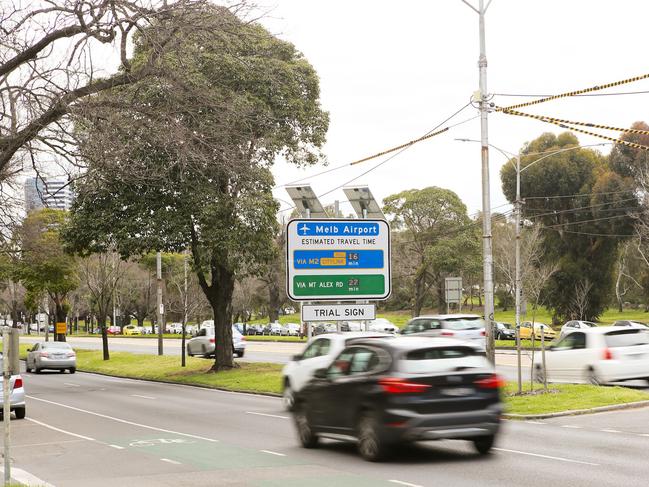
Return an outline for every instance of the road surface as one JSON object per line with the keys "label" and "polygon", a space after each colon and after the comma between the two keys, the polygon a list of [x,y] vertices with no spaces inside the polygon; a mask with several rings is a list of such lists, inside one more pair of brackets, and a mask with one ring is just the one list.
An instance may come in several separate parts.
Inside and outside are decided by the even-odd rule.
{"label": "road surface", "polygon": [[27,420],[12,420],[14,465],[38,477],[41,486],[46,482],[57,487],[120,486],[193,486],[314,487],[481,486],[646,486],[649,475],[646,451],[649,447],[649,409],[644,409],[541,421],[505,422],[494,453],[484,458],[476,455],[468,443],[459,441],[430,442],[401,448],[386,463],[374,464],[363,461],[355,452],[353,445],[327,441],[318,449],[307,450],[298,446],[291,420],[276,398],[114,378],[82,373],[74,374],[45,373],[41,375],[24,374],[28,396]]}

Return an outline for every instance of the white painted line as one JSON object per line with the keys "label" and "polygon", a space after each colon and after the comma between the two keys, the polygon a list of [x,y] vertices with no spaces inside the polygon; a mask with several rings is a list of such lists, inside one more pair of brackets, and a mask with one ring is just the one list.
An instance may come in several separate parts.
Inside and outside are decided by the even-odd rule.
{"label": "white painted line", "polygon": [[145,399],[154,400],[157,398],[149,396],[135,394],[131,394],[131,397],[136,397]]}
{"label": "white painted line", "polygon": [[493,450],[505,452],[510,453],[514,453],[523,455],[536,457],[554,460],[566,462],[570,463],[574,463],[587,465],[594,466],[599,466],[600,464],[570,459],[533,453],[507,449],[499,448],[493,448]]}
{"label": "white painted line", "polygon": [[113,448],[116,449],[124,449],[124,447],[117,445],[112,444],[108,444],[108,446]]}
{"label": "white painted line", "polygon": [[170,459],[162,458],[159,460],[172,464],[177,465],[181,465],[181,463]]}
{"label": "white painted line", "polygon": [[125,424],[161,432],[174,434],[178,435],[202,440],[210,442],[218,442],[219,440],[191,434],[179,432],[138,423],[91,411],[48,400],[27,395],[27,397],[33,400],[42,402],[58,406],[72,410],[111,420]]}
{"label": "white painted line", "polygon": [[639,434],[639,436],[649,437],[649,434]]}
{"label": "white painted line", "polygon": [[390,482],[401,485],[409,487],[423,487],[421,485],[406,482],[397,480],[387,480]]}
{"label": "white painted line", "polygon": [[[33,447],[47,446],[54,445],[58,445],[68,443],[75,443],[85,441],[84,439],[76,439],[74,440],[63,440],[55,442],[44,442],[40,443],[22,444],[17,444],[19,445],[13,444],[11,446],[12,448]],[[38,426],[37,424],[33,426]]]}
{"label": "white painted line", "polygon": [[[12,466],[11,469],[11,475],[12,479],[18,482],[22,485],[30,486],[49,487],[54,487],[53,485],[37,477],[26,471],[16,467]],[[4,474],[4,467],[0,465],[0,473]]]}
{"label": "white painted line", "polygon": [[537,424],[541,425],[546,424],[548,423],[536,421],[525,421],[525,423],[530,424]]}
{"label": "white painted line", "polygon": [[560,427],[565,428],[575,429],[579,429],[583,428],[581,426],[571,425],[563,425]]}
{"label": "white painted line", "polygon": [[64,382],[64,385],[66,385],[74,387],[82,387],[79,384],[71,383]]}
{"label": "white painted line", "polygon": [[601,432],[614,433],[621,433],[621,431],[612,429],[602,429]]}
{"label": "white painted line", "polygon": [[269,454],[278,456],[282,456],[282,457],[286,456],[285,454],[272,451],[268,450],[259,450],[262,452]]}
{"label": "white painted line", "polygon": [[71,436],[90,441],[96,441],[95,439],[82,435],[74,433],[61,429],[55,427],[42,422],[36,420],[32,418],[24,418],[41,426],[48,428],[52,430],[66,434]]}
{"label": "white painted line", "polygon": [[253,412],[246,411],[246,414],[256,415],[261,416],[277,418],[282,419],[289,419],[289,417],[280,415],[270,414],[265,413]]}

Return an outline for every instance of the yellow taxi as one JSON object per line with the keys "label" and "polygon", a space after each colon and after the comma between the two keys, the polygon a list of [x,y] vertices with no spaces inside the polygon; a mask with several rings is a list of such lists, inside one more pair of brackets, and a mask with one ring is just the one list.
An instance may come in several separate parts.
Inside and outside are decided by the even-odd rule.
{"label": "yellow taxi", "polygon": [[535,322],[533,326],[531,322],[527,321],[521,323],[520,330],[520,339],[529,339],[540,340],[542,331],[543,330],[544,337],[545,341],[549,341],[554,340],[557,336],[557,332],[553,330],[550,326],[543,323]]}
{"label": "yellow taxi", "polygon": [[123,329],[123,334],[132,336],[137,335],[141,335],[141,332],[137,326],[133,325],[125,325]]}

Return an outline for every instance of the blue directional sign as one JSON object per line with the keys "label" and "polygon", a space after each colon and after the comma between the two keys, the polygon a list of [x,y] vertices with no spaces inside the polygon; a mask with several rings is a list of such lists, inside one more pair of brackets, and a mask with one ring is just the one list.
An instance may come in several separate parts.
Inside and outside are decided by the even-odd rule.
{"label": "blue directional sign", "polygon": [[343,268],[356,269],[382,269],[384,266],[384,252],[381,250],[296,250],[294,253],[294,265],[295,269],[330,269],[335,268],[339,269]]}

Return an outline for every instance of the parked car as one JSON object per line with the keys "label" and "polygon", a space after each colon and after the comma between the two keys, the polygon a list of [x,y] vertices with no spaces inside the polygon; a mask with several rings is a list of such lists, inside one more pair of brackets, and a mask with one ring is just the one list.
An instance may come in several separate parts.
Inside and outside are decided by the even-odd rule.
{"label": "parked car", "polygon": [[532,326],[532,322],[527,321],[522,323],[521,322],[519,334],[521,339],[528,339],[541,340],[541,330],[543,330],[544,340],[547,341],[551,341],[557,337],[557,333],[549,325],[539,322],[535,322]]}
{"label": "parked car", "polygon": [[58,370],[64,373],[66,369],[72,374],[76,372],[76,354],[69,343],[65,342],[38,342],[28,351],[26,359],[26,370],[39,374],[43,370]]}
{"label": "parked car", "polygon": [[349,321],[347,322],[343,322],[341,326],[341,331],[346,332],[357,332],[364,331],[362,323],[357,321]]}
{"label": "parked car", "polygon": [[[216,343],[214,327],[202,327],[195,337],[191,338],[186,345],[187,355],[192,356],[200,355],[206,358],[213,357],[216,349]],[[245,337],[240,333],[236,327],[232,326],[233,352],[237,357],[243,357],[245,352],[246,344]]]}
{"label": "parked car", "polygon": [[271,335],[278,336],[285,334],[284,327],[280,323],[276,322],[272,323],[269,323],[268,327],[270,336]]}
{"label": "parked car", "polygon": [[118,326],[112,325],[107,328],[107,333],[112,335],[116,335],[121,334],[121,328]]}
{"label": "parked car", "polygon": [[[16,419],[24,419],[26,415],[26,408],[24,382],[22,376],[18,374],[10,376],[10,411],[15,413]],[[0,381],[0,417],[2,416],[3,398],[2,381]],[[0,351],[0,370],[2,370],[3,362],[3,355]]]}
{"label": "parked car", "polygon": [[377,319],[369,321],[368,326],[369,331],[379,332],[394,333],[399,333],[400,329],[390,321],[384,318],[377,318]]}
{"label": "parked car", "polygon": [[[642,379],[649,382],[649,330],[639,328],[610,326],[612,327],[595,327],[571,332],[555,344],[553,344],[545,354],[547,380],[555,382],[586,382],[595,384]],[[537,355],[534,362],[534,376],[537,381],[543,382],[542,358]]]}
{"label": "parked car", "polygon": [[507,323],[498,322],[494,322],[494,335],[495,339],[500,340],[515,340],[516,336],[515,329],[511,324]]}
{"label": "parked car", "polygon": [[431,338],[396,337],[389,339],[360,339],[348,344],[329,366],[316,370],[313,380],[296,395],[293,415],[299,439],[304,448],[316,447],[321,436],[335,439],[352,438],[357,442],[359,453],[368,461],[379,461],[385,458],[393,447],[408,442],[444,439],[463,439],[471,441],[480,454],[487,454],[492,447],[499,429],[503,406],[500,399],[500,388],[505,384],[479,349],[467,342],[453,339]]}
{"label": "parked car", "polygon": [[437,337],[448,337],[471,342],[484,349],[486,344],[485,337],[485,322],[481,316],[470,314],[450,314],[446,315],[436,315],[420,316],[409,321],[401,332],[402,335],[407,335]]}
{"label": "parked car", "polygon": [[182,333],[182,323],[177,322],[173,322],[166,325],[166,331],[167,333],[180,334]]}
{"label": "parked car", "polygon": [[560,338],[571,332],[577,330],[585,329],[594,327],[598,326],[595,323],[587,321],[577,320],[572,320],[565,323],[562,327],[560,331]]}
{"label": "parked car", "polygon": [[300,334],[301,325],[297,323],[289,323],[285,325],[284,326],[284,331],[286,336],[299,336]]}
{"label": "parked car", "polygon": [[262,335],[263,333],[263,325],[249,324],[246,327],[246,334],[251,336],[258,335]]}
{"label": "parked car", "polygon": [[302,353],[293,356],[290,362],[285,365],[282,372],[283,394],[283,402],[288,411],[292,407],[295,393],[300,391],[313,376],[315,370],[330,365],[334,358],[346,345],[359,338],[382,338],[392,336],[384,333],[362,332],[342,333],[323,334],[313,338],[307,343]]}
{"label": "parked car", "polygon": [[129,336],[138,336],[142,334],[141,331],[138,326],[134,325],[126,325],[123,330],[123,334]]}
{"label": "parked car", "polygon": [[615,322],[614,322],[613,326],[622,327],[628,327],[642,329],[649,329],[649,327],[647,324],[640,322],[628,320],[619,320]]}

